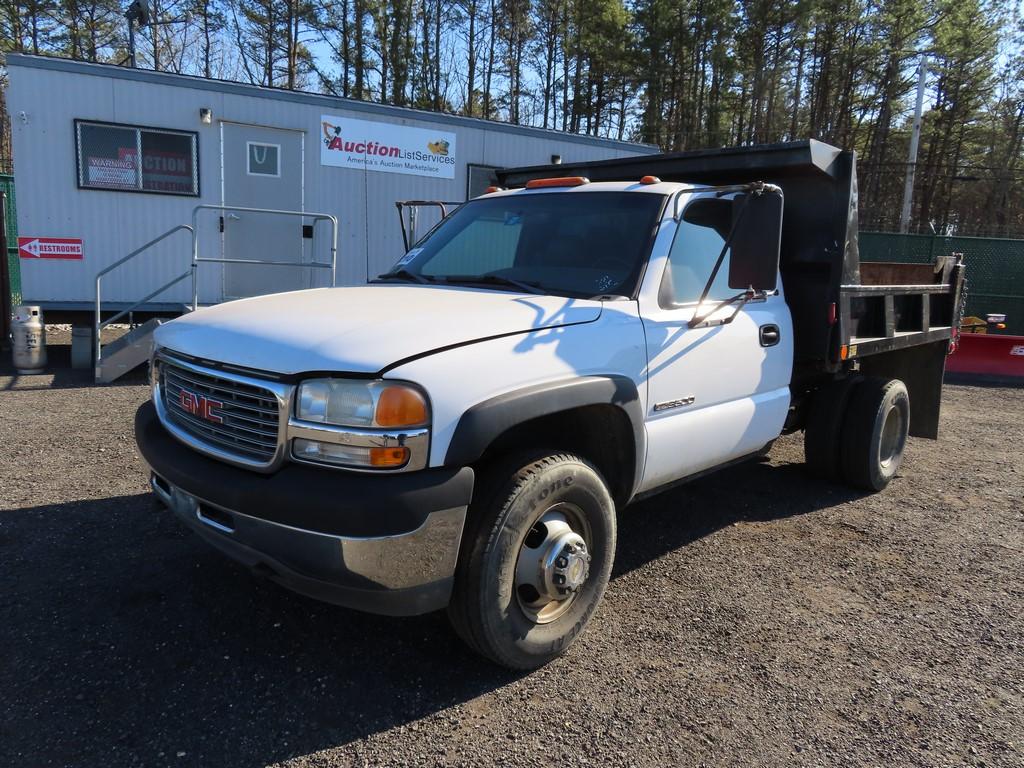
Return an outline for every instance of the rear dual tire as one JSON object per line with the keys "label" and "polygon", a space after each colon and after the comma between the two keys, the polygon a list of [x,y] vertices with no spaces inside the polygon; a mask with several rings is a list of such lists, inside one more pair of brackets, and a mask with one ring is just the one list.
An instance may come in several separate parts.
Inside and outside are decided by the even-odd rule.
{"label": "rear dual tire", "polygon": [[879,491],[885,488],[897,473],[902,461],[909,429],[910,414],[909,396],[904,382],[894,379],[850,377],[827,385],[815,393],[810,405],[805,432],[805,456],[808,466],[816,475],[832,482],[842,481],[856,488],[869,491]]}

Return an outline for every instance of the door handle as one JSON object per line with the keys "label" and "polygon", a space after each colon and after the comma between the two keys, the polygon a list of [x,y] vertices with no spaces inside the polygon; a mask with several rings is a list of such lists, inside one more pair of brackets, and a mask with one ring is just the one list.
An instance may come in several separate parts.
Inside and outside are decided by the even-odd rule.
{"label": "door handle", "polygon": [[762,347],[770,347],[778,344],[780,340],[780,328],[775,324],[766,324],[759,327],[759,342]]}

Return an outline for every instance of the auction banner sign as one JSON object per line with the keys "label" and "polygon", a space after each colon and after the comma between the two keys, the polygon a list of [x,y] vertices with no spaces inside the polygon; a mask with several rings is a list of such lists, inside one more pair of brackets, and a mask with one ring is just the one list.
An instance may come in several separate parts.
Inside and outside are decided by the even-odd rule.
{"label": "auction banner sign", "polygon": [[454,179],[456,163],[456,137],[453,133],[326,115],[321,116],[321,165],[449,179]]}

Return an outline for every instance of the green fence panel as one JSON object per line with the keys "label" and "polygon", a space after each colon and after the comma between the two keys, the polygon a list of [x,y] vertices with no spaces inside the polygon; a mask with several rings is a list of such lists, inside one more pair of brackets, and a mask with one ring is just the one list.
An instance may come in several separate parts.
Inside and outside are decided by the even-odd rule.
{"label": "green fence panel", "polygon": [[20,261],[18,257],[17,240],[17,222],[14,183],[14,176],[7,174],[0,174],[0,191],[6,193],[6,216],[5,229],[8,247],[6,253],[1,255],[8,259],[9,271],[11,283],[11,307],[16,306],[21,303]]}
{"label": "green fence panel", "polygon": [[936,257],[956,252],[963,254],[967,279],[967,314],[983,317],[991,312],[1007,314],[1007,332],[1024,336],[1024,240],[970,237],[951,237],[886,233],[862,232],[859,237],[861,261],[872,262],[932,263]]}

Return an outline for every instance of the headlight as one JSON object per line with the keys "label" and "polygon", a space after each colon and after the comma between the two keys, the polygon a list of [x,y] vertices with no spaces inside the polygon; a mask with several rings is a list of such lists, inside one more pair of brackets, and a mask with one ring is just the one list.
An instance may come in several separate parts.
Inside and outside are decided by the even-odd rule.
{"label": "headlight", "polygon": [[336,379],[316,379],[303,382],[300,386],[296,414],[298,419],[315,423],[366,428],[409,428],[426,426],[429,419],[426,398],[419,390],[409,385],[385,381],[371,381]]}
{"label": "headlight", "polygon": [[412,385],[392,381],[343,379],[311,379],[300,384],[295,409],[296,419],[289,426],[293,457],[303,461],[362,469],[416,470],[426,466],[429,441],[429,408],[425,394]]}

